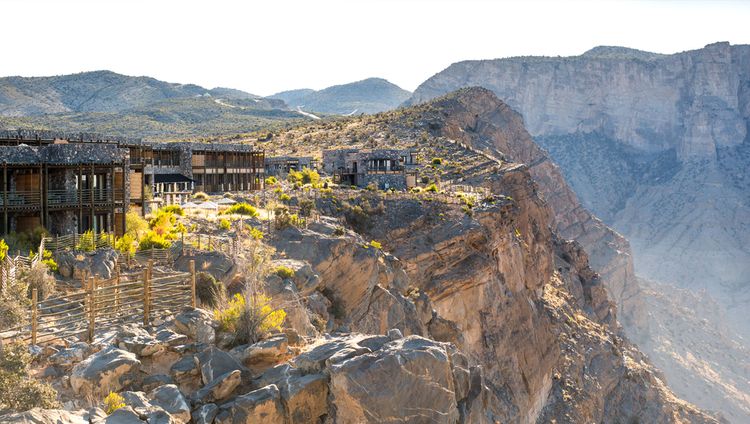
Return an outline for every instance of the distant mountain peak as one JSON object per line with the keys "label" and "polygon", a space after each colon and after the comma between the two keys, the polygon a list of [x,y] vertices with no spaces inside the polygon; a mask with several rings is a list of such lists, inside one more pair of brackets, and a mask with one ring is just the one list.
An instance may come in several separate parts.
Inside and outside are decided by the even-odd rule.
{"label": "distant mountain peak", "polygon": [[317,91],[309,89],[287,90],[268,97],[284,100],[291,108],[302,107],[307,111],[344,115],[351,114],[353,110],[359,113],[375,113],[397,108],[402,103],[411,96],[411,93],[384,79],[373,77],[345,84],[336,85]]}
{"label": "distant mountain peak", "polygon": [[661,54],[624,47],[616,46],[597,46],[585,52],[581,55],[582,57],[614,59],[632,59],[649,60],[665,56]]}

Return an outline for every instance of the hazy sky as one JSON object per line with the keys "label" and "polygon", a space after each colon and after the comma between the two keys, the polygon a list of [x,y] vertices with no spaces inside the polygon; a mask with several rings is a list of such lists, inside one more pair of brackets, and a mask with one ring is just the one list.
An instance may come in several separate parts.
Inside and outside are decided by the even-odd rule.
{"label": "hazy sky", "polygon": [[541,1],[440,0],[257,1],[189,0],[171,1],[149,0],[0,0],[0,75],[42,76],[105,69],[129,75],[146,75],[171,82],[194,83],[210,88],[221,85],[264,95],[291,88],[320,88],[374,76],[383,77],[409,90],[455,61],[525,55],[576,55],[596,45],[619,45],[663,53],[694,49],[716,41],[729,41],[734,44],[750,43],[750,1]]}

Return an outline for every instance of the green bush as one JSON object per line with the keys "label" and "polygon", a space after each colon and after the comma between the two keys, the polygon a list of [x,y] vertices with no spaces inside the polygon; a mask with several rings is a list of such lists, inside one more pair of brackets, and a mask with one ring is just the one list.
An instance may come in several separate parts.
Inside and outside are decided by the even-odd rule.
{"label": "green bush", "polygon": [[42,263],[43,263],[47,266],[50,271],[54,273],[58,271],[58,265],[54,259],[51,251],[45,249],[43,252],[42,257]]}
{"label": "green bush", "polygon": [[135,210],[129,210],[126,215],[126,234],[130,236],[133,241],[138,241],[149,229],[149,225],[147,221]]}
{"label": "green bush", "polygon": [[214,310],[215,319],[219,322],[220,330],[234,334],[234,345],[250,343],[256,343],[272,330],[280,330],[287,313],[282,309],[276,309],[271,306],[271,299],[266,295],[260,293],[248,296],[247,302],[243,295],[237,294],[229,300],[224,308]]}
{"label": "green bush", "polygon": [[0,239],[0,261],[6,260],[5,259],[9,248],[7,244],[4,239]]}
{"label": "green bush", "polygon": [[290,183],[311,184],[314,186],[318,185],[320,181],[320,177],[317,171],[305,167],[302,171],[297,171],[291,170],[288,175],[287,179]]}
{"label": "green bush", "polygon": [[115,249],[119,252],[123,254],[128,255],[132,257],[135,254],[137,245],[132,235],[126,232],[122,237],[116,239],[115,245]]}
{"label": "green bush", "polygon": [[283,202],[288,202],[292,199],[291,198],[288,194],[284,193],[283,193],[279,196],[279,200]]}
{"label": "green bush", "polygon": [[382,250],[382,245],[381,243],[374,240],[372,240],[369,245],[374,248],[380,250]]}
{"label": "green bush", "polygon": [[276,185],[278,183],[278,179],[274,176],[270,176],[265,179],[265,185],[270,186]]}
{"label": "green bush", "polygon": [[429,192],[437,192],[439,191],[437,185],[434,183],[433,183],[425,187],[424,191]]}
{"label": "green bush", "polygon": [[219,222],[219,228],[222,230],[230,230],[231,228],[231,223],[228,219],[222,218]]}
{"label": "green bush", "polygon": [[244,215],[252,217],[255,217],[259,215],[257,209],[253,206],[244,202],[234,204],[230,207],[223,213],[228,214],[237,214]]}
{"label": "green bush", "polygon": [[280,265],[272,272],[283,279],[287,279],[291,278],[295,275],[295,271],[288,267],[281,265]]}
{"label": "green bush", "polygon": [[192,196],[194,200],[206,201],[210,199],[210,197],[207,193],[203,192],[197,192]]}
{"label": "green bush", "polygon": [[160,209],[166,213],[172,213],[179,216],[184,216],[185,214],[184,210],[183,209],[180,205],[174,204],[173,205],[169,205],[162,208]]}
{"label": "green bush", "polygon": [[442,165],[443,161],[441,158],[437,157],[436,157],[432,159],[431,164],[434,165]]}
{"label": "green bush", "polygon": [[108,395],[104,398],[105,414],[110,415],[117,410],[126,406],[124,399],[121,395],[115,392],[110,391]]}
{"label": "green bush", "polygon": [[59,407],[56,391],[49,385],[36,380],[29,377],[28,372],[31,358],[25,345],[18,343],[5,346],[0,355],[0,411],[12,411],[16,412],[25,411],[35,407],[50,409]]}
{"label": "green bush", "polygon": [[96,250],[96,240],[95,235],[92,230],[88,230],[82,234],[76,246],[76,250],[86,252],[92,252]]}
{"label": "green bush", "polygon": [[226,289],[223,283],[215,279],[211,274],[204,272],[199,272],[196,276],[196,295],[202,305],[212,309],[217,308],[226,301]]}
{"label": "green bush", "polygon": [[255,240],[260,240],[264,238],[264,233],[260,230],[256,228],[251,226],[247,226],[250,234],[250,237]]}
{"label": "green bush", "polygon": [[160,249],[166,249],[171,246],[171,242],[161,235],[152,230],[147,233],[141,240],[139,243],[139,250],[146,250],[155,248]]}

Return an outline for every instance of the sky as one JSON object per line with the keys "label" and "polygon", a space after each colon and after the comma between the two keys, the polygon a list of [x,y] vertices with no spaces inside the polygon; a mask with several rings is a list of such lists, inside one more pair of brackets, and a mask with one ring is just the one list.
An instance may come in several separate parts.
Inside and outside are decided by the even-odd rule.
{"label": "sky", "polygon": [[274,0],[270,1],[180,0],[0,0],[0,76],[47,76],[105,69],[128,75],[147,76],[171,82],[235,88],[263,96],[293,88],[319,88],[380,76],[410,91],[431,76],[457,61],[527,55],[574,56],[598,45],[617,45],[662,53],[696,49],[717,41],[728,41],[734,44],[750,44],[750,1],[606,0],[549,1],[433,0]]}

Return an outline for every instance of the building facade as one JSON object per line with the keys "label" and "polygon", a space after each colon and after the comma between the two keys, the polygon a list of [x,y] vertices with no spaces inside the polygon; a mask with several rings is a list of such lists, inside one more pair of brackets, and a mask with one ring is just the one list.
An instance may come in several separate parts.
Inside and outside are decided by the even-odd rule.
{"label": "building facade", "polygon": [[3,167],[2,218],[2,233],[29,231],[41,225],[53,234],[69,234],[93,229],[97,232],[108,231],[123,234],[125,227],[125,214],[130,206],[145,215],[152,198],[156,196],[162,199],[162,204],[182,203],[188,199],[194,191],[217,192],[258,190],[263,188],[265,172],[263,152],[256,150],[250,145],[231,144],[175,143],[158,143],[116,138],[103,139],[98,136],[82,134],[73,136],[48,132],[0,131],[0,163]]}
{"label": "building facade", "polygon": [[416,186],[417,178],[417,151],[413,149],[337,149],[323,151],[323,170],[333,176],[335,183],[363,187],[374,184],[380,189],[406,189]]}

